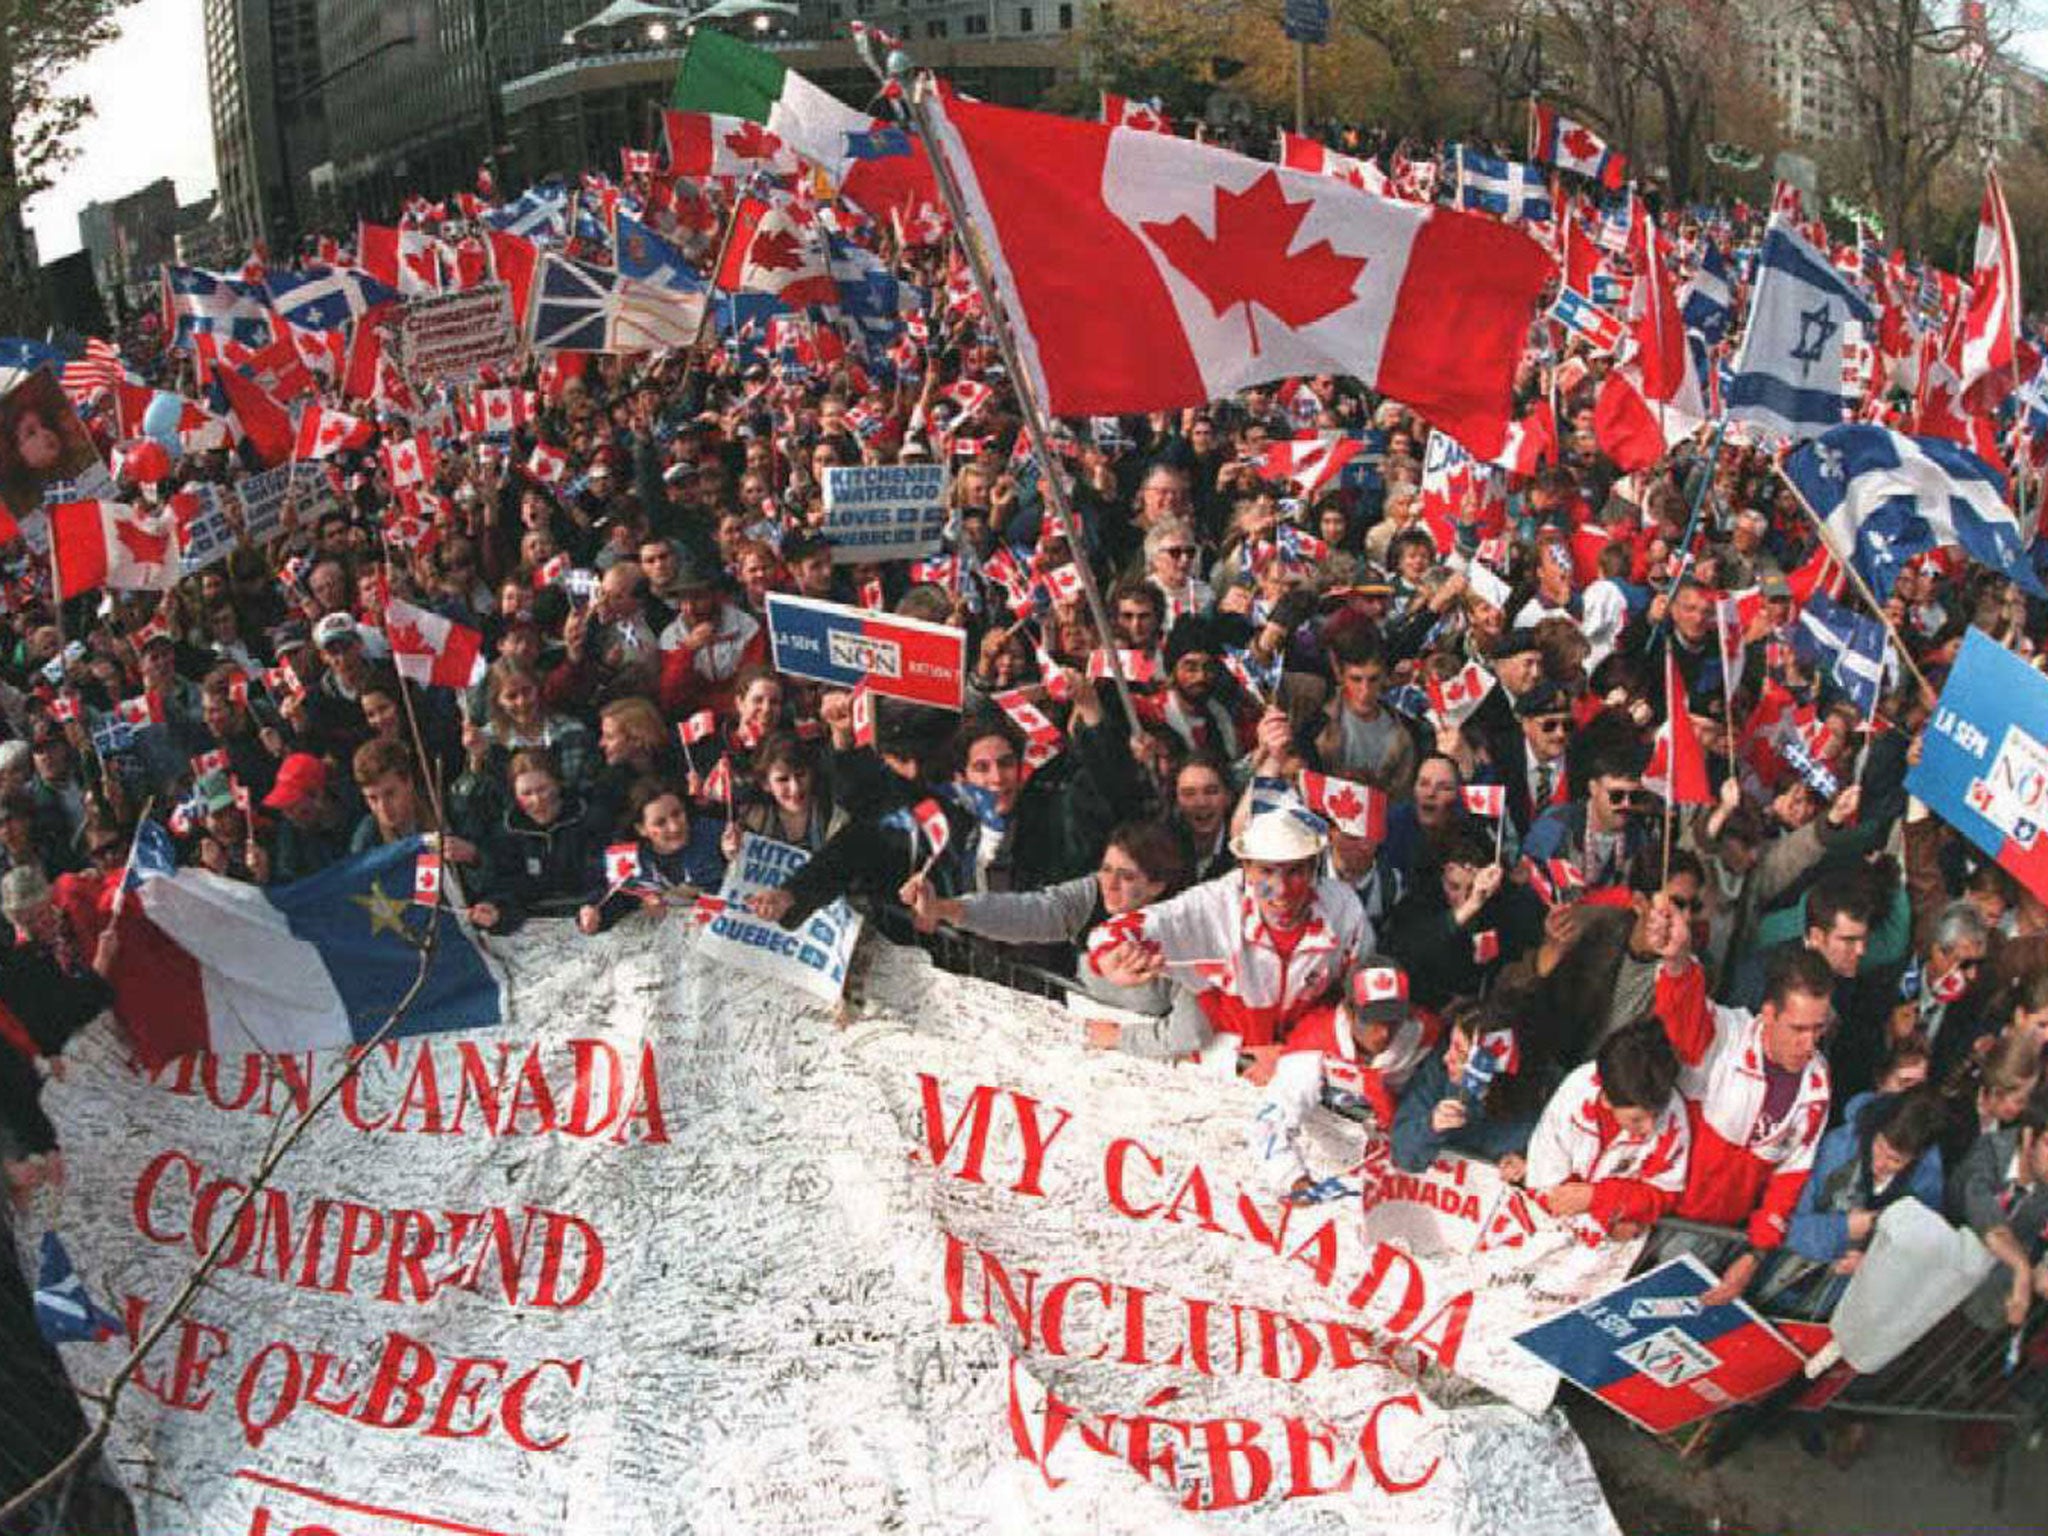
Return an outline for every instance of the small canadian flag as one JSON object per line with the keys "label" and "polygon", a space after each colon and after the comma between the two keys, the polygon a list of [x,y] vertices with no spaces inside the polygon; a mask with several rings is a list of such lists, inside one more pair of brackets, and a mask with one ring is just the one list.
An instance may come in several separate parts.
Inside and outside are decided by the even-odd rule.
{"label": "small canadian flag", "polygon": [[936,800],[927,798],[914,806],[913,815],[930,851],[930,858],[935,859],[944,851],[950,841],[950,827],[943,809]]}
{"label": "small canadian flag", "polygon": [[616,889],[638,878],[640,874],[640,849],[637,842],[624,842],[608,845],[605,854],[606,880],[609,887]]}
{"label": "small canadian flag", "polygon": [[194,756],[189,760],[195,777],[203,777],[212,772],[225,772],[229,765],[228,755],[225,750],[217,748]]}
{"label": "small canadian flag", "polygon": [[1497,930],[1487,929],[1474,934],[1472,938],[1473,957],[1476,963],[1483,965],[1491,963],[1500,957],[1500,942]]}
{"label": "small canadian flag", "polygon": [[227,689],[231,702],[246,709],[249,703],[250,678],[246,673],[236,672],[227,679]]}
{"label": "small canadian flag", "polygon": [[76,722],[79,718],[79,701],[75,695],[63,693],[55,696],[50,703],[50,717],[59,723]]}
{"label": "small canadian flag", "polygon": [[1044,576],[1045,585],[1057,601],[1071,601],[1079,599],[1083,594],[1082,581],[1076,569],[1071,563],[1047,571]]}
{"label": "small canadian flag", "polygon": [[442,884],[442,856],[438,847],[423,847],[416,860],[413,902],[424,905],[437,905],[440,899]]}
{"label": "small canadian flag", "polygon": [[1362,968],[1354,974],[1351,991],[1353,1002],[1360,1005],[1387,1001],[1406,1001],[1409,995],[1408,977],[1402,969],[1389,966],[1371,966]]}
{"label": "small canadian flag", "polygon": [[874,694],[865,685],[865,680],[854,689],[851,699],[852,724],[855,746],[872,748],[876,743]]}
{"label": "small canadian flag", "polygon": [[305,687],[294,668],[287,664],[282,664],[263,670],[262,680],[267,691],[279,701],[302,694]]}
{"label": "small canadian flag", "polygon": [[164,716],[160,700],[153,692],[119,701],[115,708],[116,716],[125,723],[135,726],[143,726],[163,723]]}
{"label": "small canadian flag", "polygon": [[1472,815],[1498,819],[1506,813],[1506,791],[1503,785],[1472,785],[1463,787],[1461,792],[1464,809]]}
{"label": "small canadian flag", "polygon": [[551,487],[559,485],[566,479],[568,471],[568,460],[564,452],[545,443],[537,443],[525,466],[528,476]]}
{"label": "small canadian flag", "polygon": [[560,584],[572,566],[571,556],[566,552],[561,552],[552,557],[534,570],[531,583],[535,590]]}
{"label": "small canadian flag", "polygon": [[880,612],[884,606],[884,588],[880,577],[870,577],[863,580],[859,589],[861,606],[869,611]]}
{"label": "small canadian flag", "polygon": [[680,724],[679,731],[684,746],[693,745],[710,737],[715,733],[717,722],[713,711],[706,709],[694,714]]}
{"label": "small canadian flag", "polygon": [[723,800],[730,811],[733,798],[732,766],[729,756],[721,755],[720,759],[704,780],[702,788],[703,798],[707,800]]}
{"label": "small canadian flag", "polygon": [[727,902],[724,898],[715,896],[700,896],[695,899],[692,911],[693,918],[699,925],[707,925],[727,910]]}
{"label": "small canadian flag", "polygon": [[432,480],[437,470],[437,462],[431,446],[424,437],[415,436],[386,443],[382,451],[384,462],[393,490],[400,490],[425,484]]}

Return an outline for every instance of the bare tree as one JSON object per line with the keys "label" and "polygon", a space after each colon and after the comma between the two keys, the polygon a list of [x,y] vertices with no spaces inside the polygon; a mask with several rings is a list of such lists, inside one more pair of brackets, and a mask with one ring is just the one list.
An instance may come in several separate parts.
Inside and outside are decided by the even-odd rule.
{"label": "bare tree", "polygon": [[1854,110],[1867,189],[1891,237],[1901,244],[1925,232],[1929,195],[1936,173],[1963,147],[1986,136],[1986,114],[2005,75],[2000,56],[2013,35],[2016,0],[1992,0],[1989,5],[1965,5],[1959,13],[1925,0],[1809,0],[1807,13],[1824,55],[1833,61]]}

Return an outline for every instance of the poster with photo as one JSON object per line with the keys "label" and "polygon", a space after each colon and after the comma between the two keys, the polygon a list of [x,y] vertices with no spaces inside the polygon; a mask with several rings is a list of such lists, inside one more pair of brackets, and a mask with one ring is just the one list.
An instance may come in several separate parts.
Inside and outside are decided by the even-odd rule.
{"label": "poster with photo", "polygon": [[55,376],[46,369],[39,369],[20,380],[0,398],[0,501],[18,523],[41,510],[50,487],[86,480],[96,468],[104,475],[106,465]]}

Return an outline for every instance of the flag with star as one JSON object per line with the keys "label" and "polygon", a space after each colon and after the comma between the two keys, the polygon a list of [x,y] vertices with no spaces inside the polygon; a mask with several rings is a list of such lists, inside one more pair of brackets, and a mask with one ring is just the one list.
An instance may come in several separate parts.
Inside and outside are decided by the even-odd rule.
{"label": "flag with star", "polygon": [[1751,423],[1792,442],[1815,437],[1843,423],[1843,359],[1846,324],[1851,320],[1873,327],[1876,318],[1867,301],[1833,266],[1828,256],[1787,228],[1774,225],[1766,235],[1747,324],[1725,397],[1729,419]]}
{"label": "flag with star", "polygon": [[385,845],[290,885],[262,888],[188,868],[142,882],[117,918],[121,942],[113,974],[114,1012],[144,1064],[150,1068],[195,1051],[283,1053],[349,1047],[378,1033],[417,980],[422,984],[393,1031],[399,1037],[496,1025],[503,1017],[501,982],[452,909],[415,903],[416,869],[424,843],[414,838]]}

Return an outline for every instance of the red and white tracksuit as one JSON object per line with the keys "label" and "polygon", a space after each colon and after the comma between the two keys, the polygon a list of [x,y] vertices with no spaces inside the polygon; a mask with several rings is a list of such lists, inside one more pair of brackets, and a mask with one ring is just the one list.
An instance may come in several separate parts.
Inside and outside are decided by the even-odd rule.
{"label": "red and white tracksuit", "polygon": [[1679,973],[1659,969],[1655,1008],[1683,1065],[1679,1086],[1689,1113],[1693,1144],[1691,1168],[1675,1214],[1685,1219],[1746,1228],[1751,1244],[1763,1250],[1780,1245],[1809,1172],[1829,1114],[1830,1084],[1827,1062],[1817,1053],[1805,1069],[1790,1110],[1774,1125],[1760,1124],[1766,1091],[1762,1021],[1747,1011],[1718,1006],[1708,1001],[1702,967],[1694,959]]}
{"label": "red and white tracksuit", "polygon": [[1544,1109],[1527,1149],[1525,1185],[1534,1196],[1567,1182],[1587,1182],[1593,1185],[1593,1202],[1587,1217],[1604,1233],[1622,1220],[1648,1225],[1674,1207],[1686,1185],[1690,1137],[1684,1101],[1675,1093],[1658,1115],[1649,1135],[1629,1135],[1601,1099],[1601,1083],[1596,1063],[1588,1061],[1567,1075]]}
{"label": "red and white tracksuit", "polygon": [[1373,942],[1371,928],[1355,892],[1339,880],[1320,878],[1289,950],[1267,927],[1245,886],[1242,870],[1234,870],[1158,904],[1110,919],[1090,934],[1087,947],[1091,957],[1119,939],[1155,946],[1163,955],[1175,980],[1193,991],[1217,1034],[1247,1048],[1274,1044],[1313,1007],[1326,1001]]}
{"label": "red and white tracksuit", "polygon": [[1370,1113],[1383,1135],[1391,1131],[1396,1110],[1396,1096],[1421,1060],[1435,1048],[1442,1034],[1436,1017],[1419,1013],[1404,1019],[1385,1048],[1368,1061],[1360,1060],[1347,1008],[1328,1003],[1309,1012],[1291,1032],[1247,1138],[1261,1175],[1277,1190],[1286,1190],[1311,1173],[1299,1149],[1301,1123],[1318,1104],[1358,1120]]}

